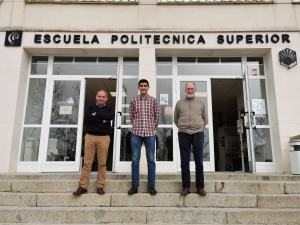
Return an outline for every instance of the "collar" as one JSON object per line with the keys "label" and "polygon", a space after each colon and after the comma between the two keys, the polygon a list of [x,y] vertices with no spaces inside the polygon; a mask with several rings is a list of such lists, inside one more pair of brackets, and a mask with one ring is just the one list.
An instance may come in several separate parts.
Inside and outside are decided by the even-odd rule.
{"label": "collar", "polygon": [[[148,94],[145,99],[146,100],[149,98],[149,94]],[[139,100],[143,100],[139,94],[138,97],[139,95]]]}
{"label": "collar", "polygon": [[186,100],[189,101],[193,101],[195,98],[195,96],[191,98],[187,98],[186,96]]}
{"label": "collar", "polygon": [[96,105],[100,108],[102,108],[106,106],[106,104],[102,105],[104,106],[99,106],[97,102]]}

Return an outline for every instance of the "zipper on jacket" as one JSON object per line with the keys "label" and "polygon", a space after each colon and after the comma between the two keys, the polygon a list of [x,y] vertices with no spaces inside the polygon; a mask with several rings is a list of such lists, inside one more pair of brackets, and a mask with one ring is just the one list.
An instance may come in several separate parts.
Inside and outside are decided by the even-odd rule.
{"label": "zipper on jacket", "polygon": [[191,119],[191,99],[189,99],[189,104],[190,102],[189,109],[190,113],[189,116],[189,127],[190,129]]}

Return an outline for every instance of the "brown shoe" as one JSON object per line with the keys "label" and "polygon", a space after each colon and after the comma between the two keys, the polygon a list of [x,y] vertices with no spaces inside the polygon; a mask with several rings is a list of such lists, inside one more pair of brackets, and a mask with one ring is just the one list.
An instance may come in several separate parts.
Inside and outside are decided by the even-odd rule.
{"label": "brown shoe", "polygon": [[97,188],[97,193],[100,195],[104,195],[105,193],[106,192],[102,189],[104,188]]}
{"label": "brown shoe", "polygon": [[197,194],[198,194],[203,197],[204,195],[205,197],[206,193],[203,189],[204,188],[197,188]]}
{"label": "brown shoe", "polygon": [[81,187],[80,187],[76,190],[78,191],[73,192],[73,195],[76,195],[87,194],[87,190]]}
{"label": "brown shoe", "polygon": [[189,188],[183,188],[182,193],[181,191],[181,195],[186,196],[189,194],[190,194],[190,192]]}
{"label": "brown shoe", "polygon": [[138,188],[133,187],[128,191],[128,195],[132,195],[138,193]]}
{"label": "brown shoe", "polygon": [[156,195],[157,193],[158,192],[154,189],[156,188],[150,187],[149,186],[148,193],[151,195]]}

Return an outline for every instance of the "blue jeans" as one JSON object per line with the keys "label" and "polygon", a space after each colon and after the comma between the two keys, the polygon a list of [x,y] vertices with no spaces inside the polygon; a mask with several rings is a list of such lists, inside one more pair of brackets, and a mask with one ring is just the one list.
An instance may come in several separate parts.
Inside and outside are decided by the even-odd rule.
{"label": "blue jeans", "polygon": [[155,167],[156,169],[154,157],[155,151],[155,145],[156,137],[155,135],[150,137],[142,137],[135,135],[131,132],[131,139],[132,161],[132,187],[134,187],[138,188],[139,186],[139,167],[140,161],[141,149],[143,142],[144,142],[146,150],[147,163],[148,167],[148,187],[155,187]]}

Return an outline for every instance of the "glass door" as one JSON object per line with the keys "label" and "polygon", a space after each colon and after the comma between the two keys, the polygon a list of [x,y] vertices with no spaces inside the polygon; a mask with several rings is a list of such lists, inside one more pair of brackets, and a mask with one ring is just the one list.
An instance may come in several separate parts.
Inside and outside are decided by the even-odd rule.
{"label": "glass door", "polygon": [[79,78],[63,77],[62,76],[55,78],[53,77],[50,81],[49,98],[46,104],[46,119],[43,137],[45,138],[39,160],[42,172],[78,172],[80,167],[82,136],[84,107],[85,79],[83,78]]}
{"label": "glass door", "polygon": [[[211,88],[211,82],[209,78],[198,78],[185,76],[181,78],[178,78],[176,82],[177,86],[176,89],[177,101],[186,97],[185,86],[188,82],[193,82],[196,86],[196,90],[195,97],[203,100],[206,106],[208,115],[208,121],[209,121],[204,130],[204,136],[203,157],[204,171],[209,172],[215,172],[214,159],[213,132],[212,125],[212,121]],[[178,171],[181,171],[180,164],[180,151],[178,143],[178,128],[175,126],[174,128],[177,146],[177,150],[179,155],[177,165]],[[193,153],[191,150],[190,163],[190,170],[195,172],[195,165],[194,160]]]}
{"label": "glass door", "polygon": [[268,111],[267,90],[265,78],[263,71],[263,67],[261,68],[262,63],[258,63],[263,58],[247,58],[247,67],[245,68],[243,77],[245,109],[244,120],[244,125],[246,128],[248,154],[249,168],[249,172],[275,172],[275,166],[273,157],[273,153],[271,132],[270,117]]}

